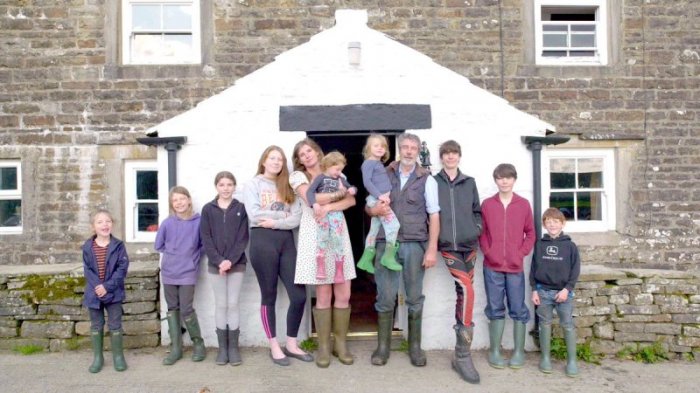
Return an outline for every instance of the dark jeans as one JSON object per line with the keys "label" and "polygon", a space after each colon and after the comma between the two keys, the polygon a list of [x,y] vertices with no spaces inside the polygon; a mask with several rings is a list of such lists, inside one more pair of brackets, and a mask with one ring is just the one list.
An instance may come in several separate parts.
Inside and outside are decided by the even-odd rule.
{"label": "dark jeans", "polygon": [[421,312],[425,297],[422,292],[424,274],[425,270],[422,264],[425,252],[426,242],[400,242],[396,259],[398,263],[402,265],[403,271],[391,271],[378,262],[384,253],[386,242],[376,242],[376,254],[374,263],[377,292],[377,300],[375,304],[376,312],[393,312],[401,281],[403,277],[406,296],[405,302],[409,313]]}
{"label": "dark jeans", "polygon": [[168,307],[168,311],[179,310],[181,311],[181,318],[184,320],[194,313],[193,303],[195,287],[194,285],[176,285],[164,284],[164,295]]}
{"label": "dark jeans", "polygon": [[101,304],[99,309],[88,308],[91,322],[91,329],[94,330],[100,331],[104,328],[105,322],[105,318],[104,313],[107,312],[108,318],[108,326],[110,331],[117,331],[121,330],[122,324],[122,317],[123,311],[121,302],[116,303],[106,304]]}
{"label": "dark jeans", "polygon": [[525,304],[525,278],[523,272],[515,273],[507,273],[494,271],[484,266],[483,272],[484,276],[484,282],[487,299],[487,304],[485,310],[486,317],[490,320],[504,319],[506,310],[505,301],[507,301],[508,309],[508,313],[511,319],[524,323],[528,322],[530,317],[528,308]]}

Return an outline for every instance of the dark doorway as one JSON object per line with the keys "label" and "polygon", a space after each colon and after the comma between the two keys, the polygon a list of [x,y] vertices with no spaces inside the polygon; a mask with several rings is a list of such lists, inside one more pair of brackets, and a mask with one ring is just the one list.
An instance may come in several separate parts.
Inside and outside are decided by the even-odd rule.
{"label": "dark doorway", "polygon": [[[357,204],[344,212],[348,226],[354,256],[357,262],[363,252],[365,239],[370,223],[369,217],[364,212],[365,200],[367,193],[363,186],[361,170],[361,166],[364,158],[362,153],[369,131],[362,132],[307,132],[308,136],[318,143],[325,153],[336,150],[345,155],[347,162],[344,173],[350,183],[358,188],[358,193],[356,197]],[[374,281],[374,276],[358,269],[356,278],[352,283],[351,305],[352,309],[350,332],[358,335],[368,332],[376,333],[376,314],[374,307],[376,292]],[[399,131],[393,131],[389,133],[382,132],[387,138],[389,142],[390,162],[394,160],[396,151],[395,136]]]}

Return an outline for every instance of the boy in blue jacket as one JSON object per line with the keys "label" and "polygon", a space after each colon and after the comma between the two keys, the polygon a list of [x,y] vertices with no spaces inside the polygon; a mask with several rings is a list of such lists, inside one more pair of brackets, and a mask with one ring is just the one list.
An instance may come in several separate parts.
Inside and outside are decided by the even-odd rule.
{"label": "boy in blue jacket", "polygon": [[573,292],[580,273],[580,260],[577,247],[568,235],[562,232],[566,220],[564,215],[556,208],[548,208],[543,215],[542,222],[547,232],[536,244],[530,272],[530,283],[533,290],[531,299],[537,307],[537,313],[540,319],[539,331],[541,355],[539,369],[544,373],[552,373],[550,356],[553,309],[556,309],[564,335],[567,351],[566,375],[572,377],[578,376],[576,345],[576,332],[572,316],[574,305],[574,296]]}

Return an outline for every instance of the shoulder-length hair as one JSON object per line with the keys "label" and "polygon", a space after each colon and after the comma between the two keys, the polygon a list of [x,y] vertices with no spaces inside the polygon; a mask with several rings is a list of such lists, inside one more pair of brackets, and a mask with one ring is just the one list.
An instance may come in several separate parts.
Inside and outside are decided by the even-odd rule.
{"label": "shoulder-length hair", "polygon": [[304,173],[309,181],[311,180],[311,176],[308,172],[305,167],[300,161],[299,157],[299,153],[300,149],[304,146],[308,146],[318,154],[319,165],[324,154],[320,146],[313,140],[307,137],[298,142],[294,147],[292,160],[293,162],[293,169],[296,171],[300,171]]}
{"label": "shoulder-length hair", "polygon": [[174,194],[180,194],[186,196],[189,202],[189,206],[187,211],[185,213],[185,217],[191,217],[194,213],[191,196],[189,192],[185,187],[181,186],[174,186],[169,192],[168,202],[169,206],[169,211],[171,215],[176,215],[173,205],[172,201]]}

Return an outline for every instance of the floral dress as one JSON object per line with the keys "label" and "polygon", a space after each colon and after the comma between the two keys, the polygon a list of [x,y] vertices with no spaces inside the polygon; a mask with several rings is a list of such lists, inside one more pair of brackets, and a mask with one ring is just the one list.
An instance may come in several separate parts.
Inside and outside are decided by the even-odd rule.
{"label": "floral dress", "polygon": [[[294,283],[311,285],[334,284],[335,266],[335,256],[326,255],[326,280],[316,280],[316,260],[318,245],[317,237],[318,225],[313,216],[313,209],[305,204],[302,204],[302,214],[298,237],[297,254],[297,263]],[[342,222],[338,228],[338,232],[337,236],[342,239],[342,249],[344,258],[343,269],[344,276],[346,280],[351,280],[356,277],[355,266],[348,230],[344,217],[341,212]],[[310,183],[305,174],[300,171],[294,171],[290,177],[290,184],[297,194],[297,187]]]}

